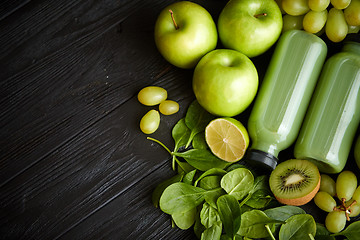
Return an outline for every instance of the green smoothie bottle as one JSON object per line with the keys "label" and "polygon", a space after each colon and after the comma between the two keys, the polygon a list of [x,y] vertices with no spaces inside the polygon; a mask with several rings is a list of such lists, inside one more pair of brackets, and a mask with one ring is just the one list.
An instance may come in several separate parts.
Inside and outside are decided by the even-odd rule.
{"label": "green smoothie bottle", "polygon": [[[307,159],[316,164],[321,172],[328,173],[338,173],[342,171],[347,161],[360,119],[360,42],[356,42],[356,36],[355,34],[354,38],[344,42],[342,51],[330,57],[325,64],[311,102],[298,138],[295,145],[294,152],[295,157],[301,159]],[[358,34],[357,40],[360,40]]]}
{"label": "green smoothie bottle", "polygon": [[264,171],[273,170],[277,164],[279,152],[287,148],[294,143],[300,129],[304,117],[327,53],[327,47],[324,41],[314,35],[301,30],[292,30],[284,33],[279,39],[261,85],[248,121],[248,130],[252,143],[244,160],[251,166],[260,171]]}

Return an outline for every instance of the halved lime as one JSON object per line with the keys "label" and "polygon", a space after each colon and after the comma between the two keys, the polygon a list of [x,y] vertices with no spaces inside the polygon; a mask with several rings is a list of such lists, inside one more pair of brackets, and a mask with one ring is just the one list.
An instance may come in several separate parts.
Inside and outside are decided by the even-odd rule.
{"label": "halved lime", "polygon": [[205,130],[205,139],[212,153],[221,159],[228,162],[234,162],[240,160],[244,155],[247,148],[249,144],[249,136],[247,131],[243,124],[237,120],[233,118],[218,118],[211,121],[207,126]]}

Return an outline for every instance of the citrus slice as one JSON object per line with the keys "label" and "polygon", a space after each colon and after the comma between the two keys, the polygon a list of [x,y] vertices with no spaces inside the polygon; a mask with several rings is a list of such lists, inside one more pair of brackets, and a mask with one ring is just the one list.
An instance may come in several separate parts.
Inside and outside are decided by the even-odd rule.
{"label": "citrus slice", "polygon": [[205,139],[212,153],[221,159],[228,162],[234,162],[240,160],[244,155],[247,148],[249,144],[249,136],[247,131],[245,127],[237,120],[233,118],[218,118],[211,121],[207,126],[205,130]]}

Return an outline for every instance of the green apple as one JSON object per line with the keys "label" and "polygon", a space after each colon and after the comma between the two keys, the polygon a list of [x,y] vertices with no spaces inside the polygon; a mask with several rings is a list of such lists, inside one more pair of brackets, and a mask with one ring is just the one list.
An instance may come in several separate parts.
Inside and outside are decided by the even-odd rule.
{"label": "green apple", "polygon": [[268,50],[278,39],[281,33],[283,23],[281,11],[277,3],[273,0],[230,0],[226,5],[220,14],[218,20],[218,25],[219,37],[224,47],[239,51],[250,57],[258,56]]}
{"label": "green apple", "polygon": [[193,90],[197,100],[202,107],[213,115],[232,117],[241,113],[248,107],[255,97],[258,87],[258,73],[252,61],[245,55],[237,51],[228,49],[218,49],[210,52],[201,59],[194,70],[193,79]]}
{"label": "green apple", "polygon": [[170,5],[163,9],[159,15],[155,24],[154,36],[156,45],[159,51],[166,60],[177,67],[187,69],[195,67],[198,62],[204,55],[212,50],[216,47],[218,38],[216,25],[208,11],[198,4],[187,1],[181,1]]}

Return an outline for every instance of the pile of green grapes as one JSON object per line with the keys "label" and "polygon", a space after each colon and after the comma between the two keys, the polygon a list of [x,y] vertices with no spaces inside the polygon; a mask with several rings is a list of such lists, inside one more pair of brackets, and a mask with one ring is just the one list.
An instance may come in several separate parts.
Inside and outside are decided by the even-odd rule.
{"label": "pile of green grapes", "polygon": [[277,0],[279,6],[284,14],[283,17],[283,31],[286,31],[290,29],[303,29],[308,32],[318,35],[325,33],[329,40],[333,42],[340,42],[350,33],[357,33],[360,29],[360,0]]}
{"label": "pile of green grapes", "polygon": [[357,177],[353,172],[349,171],[343,171],[337,177],[336,181],[329,176],[325,174],[321,174],[321,181],[320,188],[319,192],[315,195],[314,200],[315,204],[321,209],[328,212],[325,221],[325,225],[329,232],[336,233],[342,231],[345,227],[347,221],[350,221],[350,217],[357,217],[360,213],[360,186],[357,186]]}

